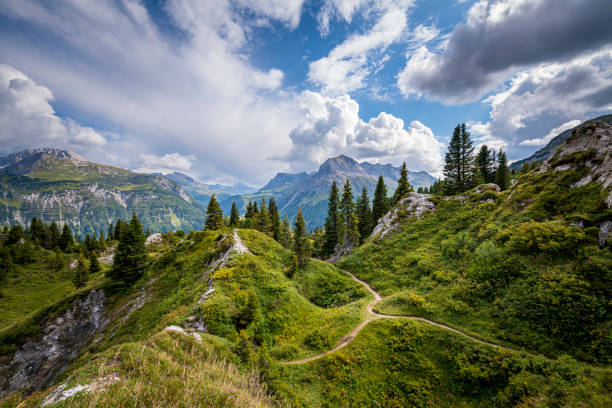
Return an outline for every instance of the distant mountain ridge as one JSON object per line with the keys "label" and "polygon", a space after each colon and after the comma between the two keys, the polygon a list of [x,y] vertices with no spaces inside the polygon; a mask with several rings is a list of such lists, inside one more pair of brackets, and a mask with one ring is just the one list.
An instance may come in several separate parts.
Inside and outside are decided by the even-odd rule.
{"label": "distant mountain ridge", "polygon": [[[330,158],[320,165],[318,170],[310,174],[303,172],[294,174],[290,173],[279,173],[273,178],[261,189],[255,193],[238,195],[222,198],[220,203],[224,213],[228,213],[234,200],[242,214],[244,212],[249,201],[260,201],[262,197],[274,197],[278,205],[282,216],[287,215],[291,221],[297,214],[298,207],[301,207],[308,226],[311,229],[323,226],[327,212],[327,200],[330,187],[334,180],[341,188],[348,177],[352,185],[354,197],[361,195],[362,188],[366,187],[372,198],[379,175],[383,176],[389,195],[394,192],[401,168],[386,164],[374,164],[367,162],[360,163],[354,159],[345,155],[341,155],[336,157]],[[409,170],[409,181],[414,188],[430,186],[437,180],[425,171],[414,172]]]}
{"label": "distant mountain ridge", "polygon": [[608,124],[612,124],[612,113],[588,120],[585,122],[581,123],[575,127],[564,131],[555,137],[544,147],[538,150],[530,156],[524,159],[519,160],[511,164],[510,168],[518,172],[525,162],[529,162],[536,161],[541,162],[547,159],[553,155],[559,146],[560,146],[571,136],[573,131],[581,127],[586,123],[596,121],[604,122]]}
{"label": "distant mountain ridge", "polygon": [[72,151],[52,148],[40,148],[21,151],[0,158],[0,224],[18,224],[27,225],[34,216],[46,222],[66,223],[78,234],[92,233],[107,229],[109,224],[118,218],[128,219],[134,211],[143,222],[144,226],[154,231],[166,231],[180,229],[200,229],[205,220],[204,207],[187,193],[180,185],[163,176],[135,173],[121,168],[93,163]]}

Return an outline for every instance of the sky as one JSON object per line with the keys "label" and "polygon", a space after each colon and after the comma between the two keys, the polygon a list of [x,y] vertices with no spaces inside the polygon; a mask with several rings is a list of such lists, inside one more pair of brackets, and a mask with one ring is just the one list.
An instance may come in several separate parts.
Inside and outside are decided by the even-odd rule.
{"label": "sky", "polygon": [[314,171],[328,157],[345,154],[362,161],[399,164],[405,161],[410,170],[424,170],[441,177],[445,150],[454,126],[465,122],[476,144],[505,150],[511,160],[522,159],[543,146],[557,134],[595,116],[612,112],[612,2],[606,0],[99,0],[0,0],[0,155],[36,146],[68,148],[94,161],[144,172],[182,172],[207,182],[261,186],[278,172]]}

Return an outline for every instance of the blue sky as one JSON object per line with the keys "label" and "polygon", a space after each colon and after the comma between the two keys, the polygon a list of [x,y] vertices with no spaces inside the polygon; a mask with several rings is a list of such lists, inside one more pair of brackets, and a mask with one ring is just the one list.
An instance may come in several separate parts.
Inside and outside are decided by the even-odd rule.
{"label": "blue sky", "polygon": [[0,154],[37,146],[67,147],[95,161],[142,171],[182,171],[205,181],[262,185],[278,171],[311,171],[327,158],[343,153],[361,160],[398,164],[405,160],[410,168],[440,175],[448,137],[457,123],[466,122],[476,142],[506,150],[511,159],[521,159],[546,144],[554,135],[592,117],[612,112],[612,4],[607,0],[223,0],[207,1],[185,0],[144,1],[134,0],[64,1],[0,0]]}

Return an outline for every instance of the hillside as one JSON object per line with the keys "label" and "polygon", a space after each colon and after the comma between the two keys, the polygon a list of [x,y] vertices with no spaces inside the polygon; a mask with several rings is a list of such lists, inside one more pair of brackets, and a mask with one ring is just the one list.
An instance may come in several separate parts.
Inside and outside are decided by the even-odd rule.
{"label": "hillside", "polygon": [[[354,196],[360,194],[364,185],[372,199],[379,176],[383,175],[389,196],[393,194],[399,177],[400,168],[391,165],[373,164],[366,162],[360,163],[349,157],[342,155],[337,157],[327,159],[316,172],[309,174],[304,172],[296,174],[279,173],[265,186],[256,193],[232,197],[220,200],[223,211],[228,213],[231,208],[232,201],[236,201],[240,211],[244,212],[249,201],[260,200],[262,196],[268,198],[274,196],[282,216],[286,214],[290,220],[294,219],[299,206],[301,207],[309,229],[313,229],[323,225],[327,212],[327,199],[332,182],[337,182],[340,186],[344,184],[347,178],[352,182]],[[424,171],[417,172],[409,171],[409,181],[414,188],[423,187],[428,187],[434,183],[436,179]]]}
{"label": "hillside", "polygon": [[106,231],[110,223],[118,218],[127,219],[134,211],[144,222],[146,228],[156,231],[199,229],[205,220],[204,207],[185,192],[183,188],[163,176],[134,173],[120,168],[92,163],[71,151],[41,148],[23,151],[0,158],[0,218],[3,224],[26,224],[35,216],[46,222],[66,223],[78,234]]}
{"label": "hillside", "polygon": [[[510,168],[518,172],[525,162],[530,162],[536,161],[540,162],[547,159],[554,154],[557,148],[561,145],[571,136],[573,131],[581,126],[581,125],[567,130],[554,137],[546,146],[538,150],[530,156],[524,159],[519,160],[511,164]],[[612,115],[603,115],[586,122],[599,121],[612,124]]]}

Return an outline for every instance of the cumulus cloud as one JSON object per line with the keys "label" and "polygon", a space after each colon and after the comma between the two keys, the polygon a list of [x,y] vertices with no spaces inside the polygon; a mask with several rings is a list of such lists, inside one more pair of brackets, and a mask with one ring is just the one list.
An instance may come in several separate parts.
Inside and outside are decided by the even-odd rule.
{"label": "cumulus cloud", "polygon": [[359,104],[347,95],[332,97],[309,91],[301,93],[301,108],[305,119],[290,134],[293,146],[288,155],[282,158],[291,162],[295,170],[312,169],[331,156],[339,154],[347,154],[357,159],[378,162],[390,162],[396,164],[406,161],[409,168],[417,170],[425,170],[439,175],[442,165],[442,153],[443,145],[436,138],[431,130],[419,121],[412,121],[406,129],[403,120],[383,112],[365,122],[359,118]]}
{"label": "cumulus cloud", "polygon": [[543,145],[554,136],[569,127],[577,126],[577,122],[611,109],[612,99],[612,48],[605,49],[575,58],[567,62],[541,64],[533,68],[516,73],[505,88],[485,99],[484,103],[491,106],[490,120],[485,123],[473,123],[472,131],[484,135],[488,138],[502,140],[508,143],[526,147]]}
{"label": "cumulus cloud", "polygon": [[[301,2],[218,0],[215,5],[197,0],[169,0],[163,3],[164,33],[159,28],[141,2],[136,0],[53,3],[25,0],[17,2],[0,2],[0,15],[17,23],[27,25],[31,30],[12,30],[0,26],[0,60],[9,61],[61,101],[63,109],[79,118],[99,123],[121,135],[119,139],[109,139],[103,149],[87,149],[87,156],[93,160],[104,160],[108,157],[119,158],[113,164],[131,168],[140,167],[139,153],[159,155],[173,151],[188,152],[198,157],[190,171],[204,178],[216,175],[228,175],[252,183],[261,183],[278,171],[288,167],[267,160],[268,155],[286,153],[291,144],[288,134],[298,121],[298,110],[291,93],[282,91],[284,73],[277,68],[257,69],[248,62],[249,38],[253,14],[291,26],[297,24]],[[73,134],[74,143],[96,143],[91,130]],[[38,131],[30,129],[29,133],[33,139]],[[62,123],[68,130],[70,123]],[[52,109],[48,103],[43,108]]]}
{"label": "cumulus cloud", "polygon": [[[341,95],[364,87],[366,78],[387,60],[381,56],[391,44],[400,39],[407,25],[406,11],[411,4],[409,0],[399,2],[375,2],[372,11],[379,13],[380,17],[372,28],[364,34],[355,34],[350,36],[343,42],[330,51],[329,55],[310,63],[308,77],[311,82],[320,86],[323,92],[332,95]],[[360,2],[352,2],[344,9],[348,20]]]}
{"label": "cumulus cloud", "polygon": [[554,128],[545,136],[541,138],[529,139],[524,140],[519,143],[520,145],[529,146],[543,146],[547,144],[555,137],[561,133],[565,131],[573,128],[579,125],[583,121],[575,119],[567,122],[559,126]]}
{"label": "cumulus cloud", "polygon": [[175,171],[182,172],[187,172],[192,168],[192,163],[196,160],[196,156],[190,155],[184,156],[178,153],[173,153],[160,156],[149,154],[140,154],[141,162],[141,166],[133,171],[147,173],[159,172],[165,174]]}
{"label": "cumulus cloud", "polygon": [[100,147],[106,145],[106,139],[92,128],[81,126],[71,119],[64,119],[57,116],[50,103],[53,99],[53,93],[47,88],[36,84],[33,80],[23,73],[8,65],[0,64],[0,151],[5,153],[34,146],[57,146],[76,145],[94,147]]}
{"label": "cumulus cloud", "polygon": [[501,84],[510,75],[517,70],[541,63],[570,59],[586,52],[590,52],[612,42],[612,9],[608,0],[575,1],[571,0],[480,0],[469,9],[466,23],[456,26],[441,52],[435,52],[424,46],[409,54],[405,68],[398,75],[398,86],[405,97],[422,97],[447,103],[461,103],[474,101]]}

